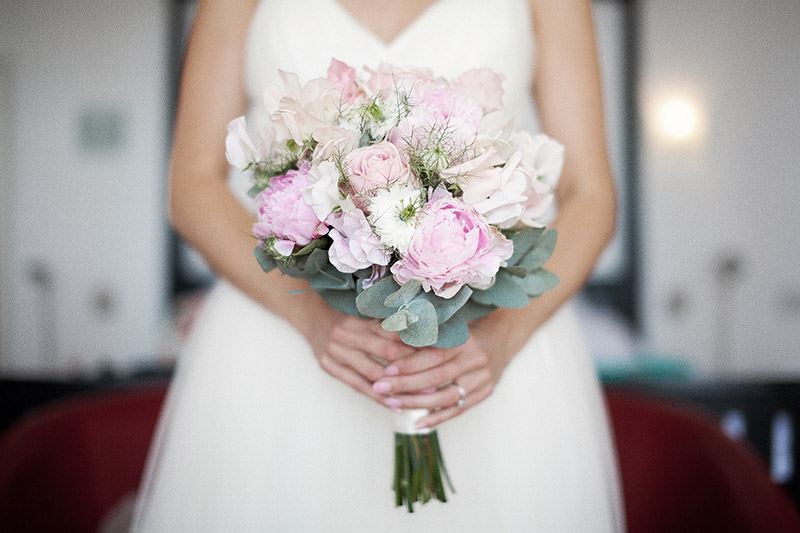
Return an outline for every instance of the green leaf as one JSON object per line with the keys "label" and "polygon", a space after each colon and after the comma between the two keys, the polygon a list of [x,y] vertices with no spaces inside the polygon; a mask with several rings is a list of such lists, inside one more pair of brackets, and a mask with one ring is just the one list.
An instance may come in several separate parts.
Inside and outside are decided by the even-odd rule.
{"label": "green leaf", "polygon": [[539,296],[546,291],[551,289],[558,285],[560,279],[553,273],[543,269],[539,269],[529,274],[522,281],[522,285],[527,295],[533,297]]}
{"label": "green leaf", "polygon": [[467,322],[458,312],[455,315],[445,322],[439,325],[438,339],[433,346],[439,348],[451,348],[465,343],[469,337],[469,331]]}
{"label": "green leaf", "polygon": [[480,304],[473,300],[468,300],[457,313],[463,319],[468,323],[483,317],[496,309],[497,307],[493,305],[486,305]]}
{"label": "green leaf", "polygon": [[528,270],[521,266],[516,265],[512,266],[502,267],[502,270],[512,275],[520,278],[524,277],[528,274]]}
{"label": "green leaf", "polygon": [[438,323],[441,324],[449,320],[469,299],[473,292],[471,288],[465,285],[452,298],[446,299],[438,296],[433,293],[426,293],[422,296],[430,301],[436,310]]}
{"label": "green leaf", "polygon": [[523,267],[529,272],[542,267],[551,256],[555,248],[557,237],[556,229],[552,229],[545,232],[538,240],[535,246],[518,262],[518,266]]}
{"label": "green leaf", "polygon": [[329,264],[328,252],[319,248],[312,249],[301,268],[310,276],[325,269]]}
{"label": "green leaf", "polygon": [[473,298],[477,303],[507,308],[519,308],[524,307],[529,303],[529,299],[524,288],[519,284],[520,279],[512,276],[504,271],[500,271],[497,275],[494,285],[488,289],[474,291]]}
{"label": "green leaf", "polygon": [[358,316],[358,311],[355,304],[355,294],[353,291],[345,290],[319,290],[318,292],[326,301],[330,306],[339,311],[351,315]]}
{"label": "green leaf", "polygon": [[319,270],[315,273],[309,275],[310,284],[316,290],[330,289],[339,290],[355,289],[355,284],[351,274],[339,272],[333,265],[327,264],[324,268]]}
{"label": "green leaf", "polygon": [[408,310],[419,318],[417,321],[409,325],[407,329],[400,331],[400,337],[402,341],[411,346],[420,347],[433,345],[438,339],[438,322],[435,308],[429,301],[423,298],[417,298],[408,304]]}
{"label": "green leaf", "polygon": [[403,285],[396,291],[386,297],[384,304],[388,307],[392,307],[397,308],[412,301],[419,293],[421,289],[421,282],[413,279]]}
{"label": "green leaf", "polygon": [[382,319],[387,318],[395,312],[397,308],[387,307],[384,303],[387,297],[399,289],[400,287],[391,276],[385,278],[359,293],[356,299],[356,305],[359,312],[365,316]]}
{"label": "green leaf", "polygon": [[330,243],[330,239],[326,237],[321,237],[311,241],[310,243],[294,253],[293,256],[301,256],[309,254],[316,249],[317,249]]}
{"label": "green leaf", "polygon": [[382,321],[381,325],[384,330],[396,332],[405,330],[412,324],[418,321],[419,317],[407,309],[402,308]]}
{"label": "green leaf", "polygon": [[260,246],[256,246],[254,249],[254,255],[258,262],[264,272],[268,272],[274,269],[277,265],[276,261]]}
{"label": "green leaf", "polygon": [[510,266],[516,265],[519,260],[535,245],[540,236],[544,232],[544,228],[525,228],[525,229],[509,234],[508,238],[513,242],[514,246],[513,254],[509,259],[507,263]]}

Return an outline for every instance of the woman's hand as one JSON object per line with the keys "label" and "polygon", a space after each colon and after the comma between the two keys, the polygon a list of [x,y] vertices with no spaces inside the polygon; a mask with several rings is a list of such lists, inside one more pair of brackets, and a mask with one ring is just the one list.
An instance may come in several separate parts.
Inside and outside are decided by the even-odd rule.
{"label": "woman's hand", "polygon": [[326,318],[317,322],[307,336],[320,366],[329,374],[361,393],[384,405],[384,398],[373,390],[372,384],[384,376],[384,364],[389,364],[414,353],[415,349],[404,344],[396,334],[382,330],[378,321],[362,319],[341,313],[328,308],[320,315]]}
{"label": "woman's hand", "polygon": [[[461,414],[490,396],[502,373],[511,358],[510,354],[500,348],[501,344],[492,330],[479,323],[471,328],[470,338],[464,345],[449,349],[426,348],[394,361],[383,370],[384,377],[373,384],[373,391],[383,395],[383,403],[394,409],[425,408],[432,412],[418,422],[418,427],[432,427]],[[459,408],[459,385],[466,392],[465,403]],[[491,354],[487,349],[488,345],[494,347]]]}

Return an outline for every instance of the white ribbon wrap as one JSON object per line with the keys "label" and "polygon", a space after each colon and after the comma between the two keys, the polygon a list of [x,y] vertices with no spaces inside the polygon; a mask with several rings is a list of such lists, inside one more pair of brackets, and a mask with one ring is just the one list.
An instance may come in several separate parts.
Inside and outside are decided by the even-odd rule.
{"label": "white ribbon wrap", "polygon": [[394,428],[396,433],[411,435],[420,435],[429,434],[432,430],[429,428],[416,428],[415,425],[417,421],[429,414],[429,409],[406,409],[394,414]]}

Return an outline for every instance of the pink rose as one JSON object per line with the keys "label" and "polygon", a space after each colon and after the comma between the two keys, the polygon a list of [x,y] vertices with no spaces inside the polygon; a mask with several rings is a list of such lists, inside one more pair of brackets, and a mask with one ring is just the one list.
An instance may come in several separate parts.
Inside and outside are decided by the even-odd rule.
{"label": "pink rose", "polygon": [[342,101],[346,103],[352,103],[365,94],[363,90],[358,83],[356,70],[342,61],[332,58],[327,73],[327,79],[331,82],[340,90]]}
{"label": "pink rose", "polygon": [[350,273],[377,265],[388,265],[392,254],[384,248],[370,226],[363,212],[357,208],[344,212],[340,212],[328,218],[328,222],[332,227],[329,234],[333,242],[329,250],[329,260],[339,272]]}
{"label": "pink rose", "polygon": [[413,279],[421,281],[424,291],[432,291],[442,298],[452,298],[465,284],[481,290],[491,286],[499,269],[513,253],[513,244],[498,231],[490,226],[484,217],[443,189],[437,189],[423,210],[420,223],[405,255],[390,268],[398,283],[404,284]]}
{"label": "pink rose", "polygon": [[405,183],[412,179],[412,175],[404,158],[395,146],[389,142],[384,141],[357,149],[347,155],[346,160],[350,183],[355,193],[367,194],[377,188],[385,187],[397,183]]}
{"label": "pink rose", "polygon": [[304,199],[304,192],[309,186],[307,175],[310,166],[306,163],[301,166],[299,170],[291,170],[284,175],[273,177],[267,189],[261,192],[256,199],[258,208],[258,221],[253,226],[253,235],[260,240],[274,239],[273,246],[275,251],[284,256],[290,256],[296,245],[305,246],[314,239],[327,233],[328,228],[316,215],[313,209]]}

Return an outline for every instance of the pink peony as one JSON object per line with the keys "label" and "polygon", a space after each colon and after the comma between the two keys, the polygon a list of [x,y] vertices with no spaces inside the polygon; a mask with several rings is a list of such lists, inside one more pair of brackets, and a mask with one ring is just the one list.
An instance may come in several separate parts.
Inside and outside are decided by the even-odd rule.
{"label": "pink peony", "polygon": [[284,175],[273,177],[270,181],[268,188],[261,192],[256,199],[259,219],[253,226],[253,235],[260,240],[274,239],[273,246],[275,251],[284,256],[289,256],[296,245],[304,246],[316,238],[327,233],[328,227],[319,220],[311,206],[304,199],[304,191],[309,187],[308,176],[309,165],[305,163],[297,170],[291,170]]}
{"label": "pink peony", "polygon": [[398,283],[404,284],[413,279],[421,281],[424,291],[432,291],[442,298],[452,298],[465,284],[481,290],[491,286],[499,269],[513,253],[513,243],[489,225],[484,217],[443,189],[437,189],[432,195],[429,202],[423,209],[420,223],[405,255],[390,268]]}
{"label": "pink peony", "polygon": [[358,209],[352,209],[345,212],[340,212],[329,217],[328,221],[332,228],[329,234],[333,242],[329,250],[329,260],[339,272],[350,273],[377,265],[387,266],[391,258],[391,253],[383,247],[368,222],[363,212]]}
{"label": "pink peony", "polygon": [[404,158],[395,146],[389,142],[384,141],[357,149],[346,156],[346,163],[350,182],[355,192],[362,194],[367,194],[378,188],[386,187],[393,184],[409,182],[413,177]]}

